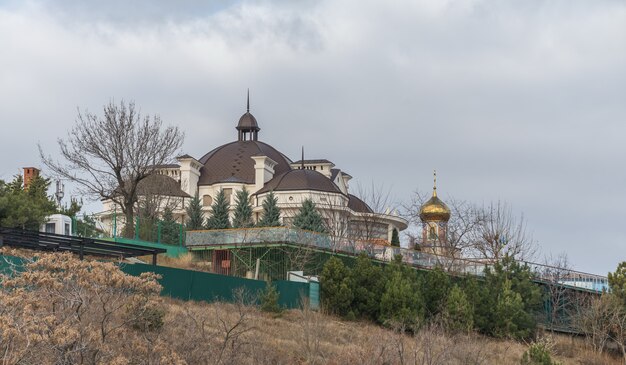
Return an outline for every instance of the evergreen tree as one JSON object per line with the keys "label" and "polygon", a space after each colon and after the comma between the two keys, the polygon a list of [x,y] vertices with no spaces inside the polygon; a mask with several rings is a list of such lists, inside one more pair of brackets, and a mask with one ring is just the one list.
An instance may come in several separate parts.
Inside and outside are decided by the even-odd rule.
{"label": "evergreen tree", "polygon": [[186,230],[199,230],[204,228],[204,221],[205,221],[202,209],[201,201],[197,193],[190,201],[186,209],[187,219],[186,226]]}
{"label": "evergreen tree", "polygon": [[323,307],[328,311],[343,316],[347,315],[350,311],[353,295],[352,289],[350,283],[350,271],[338,257],[331,257],[326,263],[323,268],[320,280],[321,287],[320,287],[322,303]]}
{"label": "evergreen tree", "polygon": [[374,265],[365,253],[361,253],[357,259],[355,264],[350,273],[350,285],[353,291],[353,298],[352,307],[357,317],[363,317],[368,318],[374,321],[378,320],[380,312],[380,301],[385,285],[383,281],[382,269],[378,266]]}
{"label": "evergreen tree", "polygon": [[614,273],[608,273],[608,282],[611,289],[611,293],[617,298],[621,301],[622,305],[626,308],[626,262],[621,262]]}
{"label": "evergreen tree", "polygon": [[97,237],[99,233],[96,224],[95,220],[91,217],[85,214],[83,214],[82,218],[76,218],[75,223],[76,227],[74,229],[76,235],[83,237]]}
{"label": "evergreen tree", "polygon": [[473,309],[465,293],[456,283],[449,292],[448,294],[443,312],[444,323],[447,329],[452,332],[464,332],[466,333],[472,330],[473,326]]}
{"label": "evergreen tree", "polygon": [[261,219],[258,223],[258,227],[275,227],[280,226],[280,213],[279,209],[277,205],[278,200],[272,191],[266,196],[266,197],[262,205],[263,209],[263,215]]}
{"label": "evergreen tree", "polygon": [[301,229],[306,230],[323,233],[326,233],[326,230],[323,219],[319,212],[316,210],[316,206],[311,199],[305,199],[298,213],[294,218],[293,223],[294,226]]}
{"label": "evergreen tree", "polygon": [[212,206],[212,213],[209,219],[207,219],[207,229],[211,230],[216,229],[226,229],[231,228],[229,217],[230,204],[227,200],[222,188],[218,193]]}
{"label": "evergreen tree", "polygon": [[441,267],[436,267],[436,268],[425,273],[423,284],[423,291],[424,303],[426,311],[426,316],[431,318],[434,317],[442,311],[446,298],[451,287],[451,280],[449,275],[443,271]]}
{"label": "evergreen tree", "polygon": [[77,217],[78,213],[81,211],[82,207],[82,199],[80,203],[77,199],[71,198],[70,204],[68,208],[68,206],[64,206],[59,209],[58,208],[58,213],[71,217]]}
{"label": "evergreen tree", "polygon": [[167,207],[163,210],[162,219],[160,223],[161,235],[161,242],[168,244],[179,244],[181,232],[179,224],[175,220],[173,216],[173,212],[171,208]]}
{"label": "evergreen tree", "polygon": [[400,247],[400,243],[398,231],[395,227],[392,232],[391,245],[392,246],[396,247]]}
{"label": "evergreen tree", "polygon": [[517,339],[521,339],[529,337],[529,329],[522,327],[517,319],[528,315],[524,311],[524,305],[521,295],[511,289],[511,281],[505,277],[501,290],[496,299],[496,305],[493,309],[494,328],[493,335],[497,337],[512,337]]}
{"label": "evergreen tree", "polygon": [[244,185],[242,190],[238,191],[236,194],[236,204],[233,219],[232,226],[235,228],[247,228],[253,226],[252,215],[252,208],[249,201],[250,197],[248,192]]}
{"label": "evergreen tree", "polygon": [[278,314],[280,314],[283,310],[279,303],[279,293],[274,285],[270,282],[268,282],[265,289],[260,294],[260,302],[261,304],[260,309],[263,311]]}
{"label": "evergreen tree", "polygon": [[480,299],[477,304],[474,318],[479,331],[489,335],[501,337],[509,337],[517,339],[525,339],[533,336],[536,329],[536,313],[541,310],[542,298],[540,287],[532,281],[533,276],[527,265],[521,265],[508,255],[501,260],[495,263],[492,268],[487,268],[485,272],[485,280],[480,291]]}
{"label": "evergreen tree", "polygon": [[0,180],[0,226],[26,229],[33,230],[39,230],[40,226],[46,221],[46,217],[56,212],[56,206],[53,200],[46,194],[50,183],[49,179],[38,177],[33,179],[28,190],[24,190],[22,177],[18,175],[9,183]]}
{"label": "evergreen tree", "polygon": [[385,267],[384,274],[385,287],[380,302],[380,322],[389,325],[400,325],[410,329],[416,327],[424,316],[424,306],[423,299],[420,293],[422,292],[420,282],[415,271],[411,268],[401,262],[401,257],[398,255],[393,262]]}

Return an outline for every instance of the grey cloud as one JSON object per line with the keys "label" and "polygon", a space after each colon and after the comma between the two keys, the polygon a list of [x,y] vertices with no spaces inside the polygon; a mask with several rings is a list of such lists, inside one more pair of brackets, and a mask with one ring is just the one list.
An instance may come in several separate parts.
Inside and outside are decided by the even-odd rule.
{"label": "grey cloud", "polygon": [[310,158],[328,158],[356,177],[354,184],[376,182],[392,188],[397,200],[407,200],[414,189],[430,190],[432,168],[439,169],[441,194],[480,203],[501,199],[527,218],[531,230],[546,252],[566,251],[579,269],[601,273],[612,270],[626,254],[626,232],[621,222],[626,204],[623,137],[626,133],[624,97],[626,90],[626,5],[617,1],[421,1],[373,1],[269,2],[174,2],[78,2],[7,2],[0,6],[0,123],[11,131],[0,136],[0,172],[6,180],[22,165],[37,164],[36,141],[40,141],[47,151],[56,152],[55,141],[73,124],[77,106],[97,112],[111,98],[135,99],[145,113],[158,113],[168,122],[177,124],[187,132],[185,152],[197,156],[235,138],[235,124],[244,109],[245,89],[251,88],[252,110],[262,127],[261,138],[296,159],[303,144]]}

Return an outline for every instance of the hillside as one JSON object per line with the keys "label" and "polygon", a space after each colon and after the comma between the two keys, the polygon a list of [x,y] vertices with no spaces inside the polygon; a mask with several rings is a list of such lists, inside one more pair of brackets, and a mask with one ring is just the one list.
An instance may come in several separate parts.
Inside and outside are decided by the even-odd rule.
{"label": "hillside", "polygon": [[[448,335],[434,324],[420,330],[414,335],[364,322],[347,321],[308,310],[290,310],[278,316],[260,311],[257,306],[245,305],[254,299],[247,293],[240,293],[237,303],[187,302],[158,297],[159,286],[152,276],[132,277],[123,274],[111,263],[77,260],[68,254],[39,254],[38,260],[28,265],[24,273],[2,278],[0,298],[0,345],[2,364],[36,363],[41,364],[66,363],[83,364],[518,364],[527,346],[518,342],[492,339],[476,334]],[[543,336],[550,343],[556,360],[564,364],[620,364],[619,357],[595,354],[585,344],[583,340],[564,336]],[[6,254],[19,254],[12,250]]]}

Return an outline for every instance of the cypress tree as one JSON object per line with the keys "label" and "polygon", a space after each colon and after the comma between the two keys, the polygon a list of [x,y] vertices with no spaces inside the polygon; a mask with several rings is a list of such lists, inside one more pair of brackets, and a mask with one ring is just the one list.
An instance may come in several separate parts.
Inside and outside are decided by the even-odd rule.
{"label": "cypress tree", "polygon": [[400,247],[400,243],[398,231],[395,227],[392,232],[391,245],[392,246],[396,247]]}
{"label": "cypress tree", "polygon": [[266,196],[266,197],[262,205],[263,209],[263,215],[261,219],[258,223],[258,227],[275,227],[280,226],[280,213],[279,209],[277,205],[278,200],[272,191]]}
{"label": "cypress tree", "polygon": [[252,215],[252,208],[249,201],[249,194],[245,186],[241,190],[236,193],[236,205],[232,224],[234,228],[245,228],[253,226]]}
{"label": "cypress tree", "polygon": [[304,200],[299,212],[294,218],[293,225],[298,228],[315,232],[326,233],[325,225],[322,217],[316,209],[315,205],[311,199]]}
{"label": "cypress tree", "polygon": [[215,229],[227,229],[231,227],[229,219],[229,213],[230,205],[226,198],[224,191],[221,188],[218,193],[212,206],[212,214],[208,220],[207,218],[207,224],[206,228],[210,230]]}
{"label": "cypress tree", "polygon": [[186,209],[186,213],[188,218],[186,224],[186,230],[198,230],[204,228],[204,217],[202,212],[202,208],[201,201],[197,193],[190,201]]}

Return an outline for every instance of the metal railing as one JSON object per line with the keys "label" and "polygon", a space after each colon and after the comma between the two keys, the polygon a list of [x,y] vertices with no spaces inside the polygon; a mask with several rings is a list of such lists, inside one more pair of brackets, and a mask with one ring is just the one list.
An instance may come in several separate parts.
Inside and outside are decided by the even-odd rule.
{"label": "metal railing", "polygon": [[[404,263],[419,268],[432,269],[439,267],[455,273],[467,275],[484,276],[486,268],[493,265],[492,261],[481,259],[472,259],[444,256],[421,252],[405,248],[388,246],[373,242],[336,237],[320,233],[285,227],[267,227],[261,228],[195,231],[187,231],[186,246],[191,249],[235,246],[236,247],[260,244],[293,244],[306,246],[327,251],[355,256],[365,252],[370,258],[387,262],[399,255]],[[528,266],[535,276],[536,280],[582,289],[598,292],[609,289],[607,277],[563,268],[559,268],[525,261],[520,262]]]}

